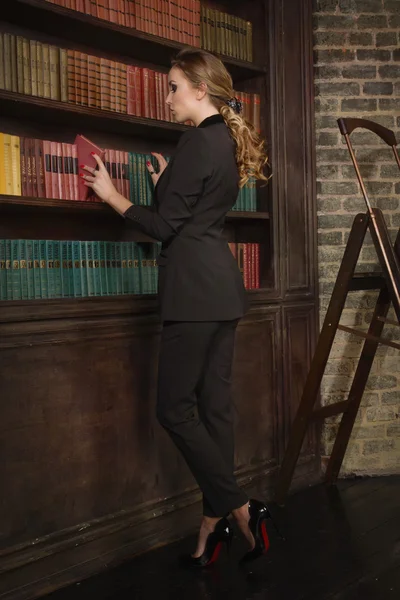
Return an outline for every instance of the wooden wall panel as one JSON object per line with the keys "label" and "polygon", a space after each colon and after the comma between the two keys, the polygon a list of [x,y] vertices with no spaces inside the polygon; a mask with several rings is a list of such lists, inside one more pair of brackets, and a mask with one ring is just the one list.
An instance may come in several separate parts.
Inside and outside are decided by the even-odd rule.
{"label": "wooden wall panel", "polygon": [[[281,443],[281,459],[287,443],[290,430],[301,396],[313,354],[315,345],[317,315],[315,304],[284,306],[283,311],[284,333],[284,361],[283,365],[284,393],[285,402],[281,403],[284,414],[284,430],[279,438]],[[302,454],[315,454],[316,446],[315,430],[311,427],[304,443]]]}
{"label": "wooden wall panel", "polygon": [[236,438],[237,442],[236,461],[239,473],[260,467],[272,467],[277,464],[277,438],[278,432],[277,425],[278,405],[281,399],[279,373],[279,365],[281,353],[280,318],[280,307],[275,307],[268,309],[260,309],[251,313],[239,326],[237,336],[237,345],[235,357],[234,380],[234,396],[237,413],[237,424]]}
{"label": "wooden wall panel", "polygon": [[[313,99],[311,2],[282,2],[278,0],[270,0],[269,5],[272,18],[270,22],[270,49],[272,63],[280,65],[271,76],[272,84],[271,89],[274,117],[271,121],[272,153],[274,176],[272,184],[279,214],[281,289],[282,297],[289,301],[297,299],[314,297],[316,293],[316,228]],[[276,111],[276,106],[284,106],[284,110]]]}

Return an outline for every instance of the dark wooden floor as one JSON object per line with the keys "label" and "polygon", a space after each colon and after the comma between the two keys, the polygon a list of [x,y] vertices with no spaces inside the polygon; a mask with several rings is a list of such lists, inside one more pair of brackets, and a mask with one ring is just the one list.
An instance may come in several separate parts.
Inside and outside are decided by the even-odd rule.
{"label": "dark wooden floor", "polygon": [[47,596],[45,600],[150,600],[158,598],[164,600],[203,600],[212,598],[218,600],[363,600],[400,600],[400,476],[390,477],[342,480],[335,489],[319,485],[299,492],[290,497],[285,508],[270,507],[287,540],[281,541],[270,526],[271,550],[267,556],[260,559],[247,572],[237,568],[237,560],[245,550],[245,543],[236,534],[230,562],[223,554],[215,567],[201,572],[184,571],[179,565],[178,556],[193,549],[194,537],[147,553],[111,571]]}

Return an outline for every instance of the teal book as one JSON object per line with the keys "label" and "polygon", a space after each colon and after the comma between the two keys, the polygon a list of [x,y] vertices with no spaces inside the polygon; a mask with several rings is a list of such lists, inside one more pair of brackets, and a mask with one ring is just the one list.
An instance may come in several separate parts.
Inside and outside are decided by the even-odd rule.
{"label": "teal book", "polygon": [[86,265],[87,279],[87,296],[95,296],[94,283],[94,265],[93,248],[93,244],[91,241],[87,241],[82,243],[82,245],[86,246],[86,253],[87,261]]}
{"label": "teal book", "polygon": [[72,251],[73,273],[74,297],[82,297],[82,289],[81,268],[80,241],[72,241]]}
{"label": "teal book", "polygon": [[54,265],[54,289],[56,298],[62,298],[62,272],[61,249],[61,242],[57,240],[53,241]]}
{"label": "teal book", "polygon": [[48,278],[47,263],[46,240],[39,240],[39,249],[40,271],[40,275],[41,297],[43,299],[48,299]]}
{"label": "teal book", "polygon": [[82,293],[82,297],[88,297],[88,279],[87,264],[87,260],[86,241],[79,241],[80,249],[80,255],[81,277]]}
{"label": "teal book", "polygon": [[29,299],[28,288],[28,272],[27,265],[26,244],[26,240],[18,240],[19,247],[20,265],[20,279],[21,299]]}
{"label": "teal book", "polygon": [[108,295],[112,295],[115,293],[114,276],[114,270],[112,256],[112,242],[107,241],[105,244],[106,267],[107,281],[107,285]]}
{"label": "teal book", "polygon": [[133,271],[133,294],[141,294],[141,280],[140,276],[139,257],[139,252],[137,243],[131,241],[132,249]]}
{"label": "teal book", "polygon": [[55,280],[54,257],[54,242],[47,239],[46,243],[47,265],[48,290],[48,298],[55,298]]}
{"label": "teal book", "polygon": [[20,259],[19,244],[19,240],[11,240],[11,254],[12,288],[12,300],[21,300],[21,292],[20,269]]}
{"label": "teal book", "polygon": [[69,289],[70,297],[74,297],[75,296],[74,291],[74,281],[73,260],[73,245],[72,241],[67,241],[68,246],[67,247],[68,265],[69,285]]}
{"label": "teal book", "polygon": [[61,272],[62,294],[62,298],[67,298],[71,296],[70,288],[70,284],[68,264],[68,241],[60,241],[61,249],[61,263],[62,267]]}
{"label": "teal book", "polygon": [[129,275],[128,270],[127,247],[127,243],[122,241],[120,245],[121,247],[121,268],[122,278],[121,293],[125,295],[129,293]]}
{"label": "teal book", "polygon": [[133,247],[131,242],[126,242],[127,268],[127,294],[133,294],[134,292],[133,266]]}
{"label": "teal book", "polygon": [[34,298],[39,299],[42,297],[41,292],[41,279],[40,256],[40,240],[33,240],[33,261],[34,293]]}
{"label": "teal book", "polygon": [[106,242],[100,240],[99,245],[100,269],[101,294],[102,295],[109,295],[108,278],[107,276],[108,274],[106,256]]}
{"label": "teal book", "polygon": [[102,291],[100,271],[100,246],[101,242],[94,241],[91,242],[93,249],[93,269],[94,291],[94,296],[98,296],[102,295]]}
{"label": "teal book", "polygon": [[6,267],[6,259],[5,240],[0,240],[0,300],[7,300],[7,288]]}
{"label": "teal book", "polygon": [[121,243],[119,242],[113,242],[115,257],[116,279],[116,294],[119,295],[122,293],[122,282],[121,259]]}
{"label": "teal book", "polygon": [[7,300],[13,300],[12,289],[12,259],[11,240],[5,240],[6,267],[6,280]]}
{"label": "teal book", "polygon": [[143,154],[137,154],[138,173],[139,195],[139,204],[146,206],[147,204],[147,195],[146,190],[147,186],[145,170],[147,170],[145,162],[145,158]]}
{"label": "teal book", "polygon": [[33,240],[25,240],[26,249],[27,271],[28,298],[29,299],[35,299],[35,293],[34,270],[34,257]]}

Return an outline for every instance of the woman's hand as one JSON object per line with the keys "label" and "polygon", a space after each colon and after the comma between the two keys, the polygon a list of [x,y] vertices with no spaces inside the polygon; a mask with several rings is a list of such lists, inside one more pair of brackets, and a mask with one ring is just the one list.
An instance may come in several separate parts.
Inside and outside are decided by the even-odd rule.
{"label": "woman's hand", "polygon": [[118,193],[112,182],[104,164],[100,157],[96,154],[92,153],[98,165],[98,170],[84,165],[80,165],[80,168],[88,172],[88,174],[80,175],[84,180],[85,186],[92,188],[95,193],[102,201],[110,204],[111,198]]}
{"label": "woman's hand", "polygon": [[166,160],[162,155],[158,153],[152,152],[151,154],[155,157],[158,163],[159,167],[159,172],[157,173],[155,172],[151,163],[150,161],[146,162],[146,165],[149,172],[151,176],[154,186],[156,186],[159,179],[161,175],[167,166],[168,164]]}

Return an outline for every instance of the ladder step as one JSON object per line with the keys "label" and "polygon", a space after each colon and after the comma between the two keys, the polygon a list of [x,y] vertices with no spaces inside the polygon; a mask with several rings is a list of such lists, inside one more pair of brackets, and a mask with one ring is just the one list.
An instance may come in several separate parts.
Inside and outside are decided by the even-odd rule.
{"label": "ladder step", "polygon": [[385,284],[385,279],[381,273],[365,273],[360,272],[354,274],[350,283],[349,290],[351,291],[368,290],[381,289]]}
{"label": "ladder step", "polygon": [[338,324],[337,329],[350,333],[362,338],[374,341],[378,343],[398,349],[400,349],[400,345],[387,339],[371,335],[359,330],[342,325]]}
{"label": "ladder step", "polygon": [[322,419],[339,414],[342,414],[345,410],[349,401],[347,400],[339,402],[333,404],[327,405],[318,409],[314,410],[311,414],[311,419],[315,420]]}

